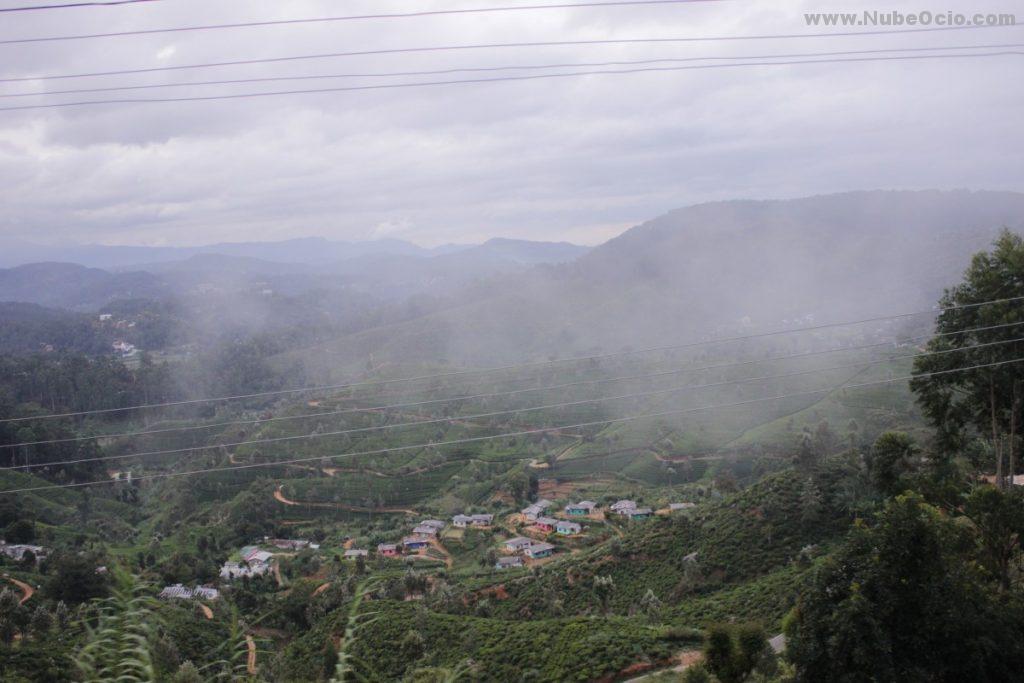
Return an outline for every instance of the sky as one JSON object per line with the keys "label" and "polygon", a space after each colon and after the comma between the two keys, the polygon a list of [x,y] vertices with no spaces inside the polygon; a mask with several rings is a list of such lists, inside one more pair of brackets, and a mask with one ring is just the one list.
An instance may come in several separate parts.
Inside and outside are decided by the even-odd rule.
{"label": "sky", "polygon": [[[0,243],[186,245],[317,236],[349,240],[399,238],[425,245],[480,242],[495,236],[596,244],[675,207],[733,198],[782,198],[861,189],[955,189],[1024,190],[1024,167],[1017,152],[1024,147],[1024,54],[965,59],[913,60],[720,68],[190,102],[117,104],[0,112]],[[804,22],[807,11],[1018,11],[1018,27],[874,36],[487,49],[337,58],[129,75],[0,83],[0,95],[58,90],[278,76],[328,75],[641,60],[755,56],[920,47],[1024,44],[1024,13],[1016,2],[843,2],[728,0],[719,2],[554,9],[324,23],[0,45],[0,79],[344,51],[506,42],[822,33]],[[315,0],[296,1],[162,0],[134,5],[0,14],[0,40],[205,24],[504,5],[544,4],[544,0]],[[440,76],[350,76],[315,80],[179,87],[125,92],[0,98],[0,108],[86,99],[175,97],[499,76],[464,71]],[[40,0],[0,0],[0,8],[47,3]],[[594,69],[569,65],[558,72]]]}

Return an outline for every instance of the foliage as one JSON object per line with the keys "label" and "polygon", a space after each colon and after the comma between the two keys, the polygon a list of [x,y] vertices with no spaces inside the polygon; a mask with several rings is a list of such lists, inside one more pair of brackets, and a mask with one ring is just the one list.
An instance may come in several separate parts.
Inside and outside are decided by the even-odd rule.
{"label": "foliage", "polygon": [[836,555],[828,560],[800,601],[787,625],[787,650],[797,667],[797,680],[854,682],[884,680],[919,681],[997,681],[1014,679],[1024,662],[1024,610],[1018,598],[998,599],[969,562],[970,539],[967,531],[911,493],[891,501],[873,528],[858,524]]}

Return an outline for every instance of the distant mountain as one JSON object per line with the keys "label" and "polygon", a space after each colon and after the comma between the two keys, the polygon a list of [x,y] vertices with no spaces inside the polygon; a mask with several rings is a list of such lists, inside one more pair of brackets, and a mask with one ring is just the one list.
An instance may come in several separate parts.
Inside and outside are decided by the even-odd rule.
{"label": "distant mountain", "polygon": [[[972,254],[987,247],[1003,227],[1024,232],[1024,194],[1007,192],[876,191],[847,193],[790,200],[714,202],[676,210],[638,226],[564,265],[544,265],[466,290],[463,304],[394,326],[364,331],[340,340],[325,350],[336,366],[343,356],[361,364],[371,351],[375,357],[466,364],[486,364],[686,342],[748,330],[765,330],[931,309],[945,287],[957,283]],[[929,315],[911,320],[926,323]],[[315,357],[316,348],[302,354]]]}
{"label": "distant mountain", "polygon": [[112,273],[102,270],[69,263],[36,263],[0,270],[0,301],[31,303],[43,306],[81,311],[97,310],[109,302],[119,299],[148,298],[160,298],[169,294],[166,284],[153,274],[144,272]]}
{"label": "distant mountain", "polygon": [[[45,261],[60,261],[107,269],[120,269],[143,264],[152,264],[179,261],[199,255],[209,254],[266,260],[285,263],[324,264],[372,254],[428,256],[436,252],[402,240],[386,239],[357,242],[328,240],[320,237],[311,237],[272,242],[224,243],[192,247],[148,247],[91,245],[54,247],[35,245],[22,242],[6,244],[0,252],[0,267]],[[448,245],[436,253],[445,253],[459,248],[454,245]]]}
{"label": "distant mountain", "polygon": [[525,265],[563,263],[572,261],[588,252],[590,248],[565,242],[543,242],[502,238],[493,238],[481,245],[465,249],[452,255],[436,258],[467,259],[490,259]]}

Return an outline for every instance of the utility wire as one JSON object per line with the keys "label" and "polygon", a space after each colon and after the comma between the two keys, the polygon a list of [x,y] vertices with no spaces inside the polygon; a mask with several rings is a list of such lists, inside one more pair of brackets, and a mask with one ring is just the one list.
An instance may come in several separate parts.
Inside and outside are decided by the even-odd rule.
{"label": "utility wire", "polygon": [[435,75],[523,70],[543,70],[547,69],[646,65],[666,63],[682,63],[704,61],[726,61],[848,56],[895,53],[912,53],[945,51],[1019,48],[1024,47],[1024,43],[995,44],[905,48],[883,48],[864,50],[732,56],[714,56],[611,61],[491,66],[487,67],[464,67],[434,70],[376,72],[359,72],[214,80],[72,89],[25,93],[0,93],[0,98],[16,98],[95,93],[203,86],[317,80],[344,78],[364,78]]}
{"label": "utility wire", "polygon": [[1013,56],[1024,55],[1022,51],[1001,51],[988,53],[941,54],[867,57],[844,59],[824,59],[768,62],[745,62],[668,67],[640,67],[616,70],[609,69],[573,72],[550,73],[488,78],[417,82],[293,90],[163,98],[92,100],[33,105],[24,105],[0,108],[0,112],[5,111],[31,110],[98,105],[129,104],[155,104],[249,99],[290,95],[302,95],[431,87],[467,84],[482,84],[576,77],[594,75],[621,75],[643,73],[750,67],[781,66],[875,62]]}
{"label": "utility wire", "polygon": [[322,59],[399,54],[476,50],[531,48],[566,46],[631,45],[640,44],[674,44],[755,40],[828,38],[839,37],[872,36],[943,31],[1013,27],[973,26],[958,27],[916,28],[845,32],[819,32],[813,33],[716,36],[702,36],[544,41],[492,43],[392,48],[259,58],[130,69],[0,78],[0,83],[20,82],[122,75],[287,62]]}
{"label": "utility wire", "polygon": [[374,380],[332,385],[323,385],[210,398],[192,399],[178,401],[30,416],[12,417],[0,419],[0,423],[9,423],[33,420],[72,417],[165,407],[189,405],[321,391],[385,385],[505,371],[534,367],[547,367],[568,363],[576,363],[649,353],[678,350],[806,332],[901,319],[922,315],[937,315],[947,311],[977,308],[983,306],[1024,301],[1024,296],[1006,298],[905,313],[794,328],[663,346],[570,358],[540,361],[401,378]]}
{"label": "utility wire", "polygon": [[435,424],[461,422],[479,419],[607,402],[671,394],[696,389],[714,388],[760,381],[783,379],[824,372],[857,368],[863,369],[885,363],[912,358],[942,355],[981,348],[987,348],[1004,344],[1024,342],[1024,338],[1018,338],[930,352],[851,363],[829,367],[794,371],[780,374],[674,387],[656,390],[578,400],[458,416],[419,420],[408,422],[286,436],[143,452],[6,466],[0,467],[0,471],[23,470],[117,460],[209,450],[322,438]]}
{"label": "utility wire", "polygon": [[91,7],[109,7],[152,2],[156,2],[161,0],[111,0],[104,2],[80,2],[63,4],[41,5],[6,8],[0,8],[0,13],[5,13],[20,12],[42,10],[52,10],[76,8]]}
{"label": "utility wire", "polygon": [[[439,442],[390,447],[359,452],[316,456],[262,463],[252,463],[227,467],[206,468],[180,472],[168,472],[134,476],[133,481],[159,479],[183,476],[189,476],[239,470],[284,466],[312,462],[381,454],[424,448],[432,448],[554,432],[562,430],[624,423],[639,420],[682,415],[711,410],[738,407],[763,402],[831,393],[840,389],[845,390],[907,381],[911,379],[938,376],[954,373],[1002,366],[1015,363],[1024,362],[1024,357],[1004,361],[860,383],[790,394],[785,394],[746,400],[732,403],[651,413],[557,426],[538,428],[487,436],[471,437]],[[1,490],[0,495],[117,483],[110,480],[57,484]]]}
{"label": "utility wire", "polygon": [[[790,360],[834,353],[869,349],[903,344],[930,338],[974,333],[1024,325],[1023,321],[955,331],[921,335],[900,340],[832,348],[725,363],[683,368],[655,373],[602,378],[511,390],[440,398],[402,403],[261,418],[230,420],[215,423],[105,434],[99,434],[5,444],[0,444],[0,448],[11,448],[106,439],[122,438],[208,429],[238,425],[255,425],[281,421],[300,420],[417,407],[482,399],[498,398],[526,393],[549,391],[587,385],[658,378],[680,374],[753,365],[783,360]],[[515,382],[536,381],[543,378],[537,376],[507,379]]]}
{"label": "utility wire", "polygon": [[160,28],[99,33],[35,37],[0,40],[0,45],[24,44],[161,34],[291,25],[296,25],[371,20],[412,18],[504,12],[558,9],[591,8],[650,5],[669,5],[692,4],[700,2],[718,2],[724,0],[611,0],[602,2],[589,2],[501,6],[386,13],[243,22]]}

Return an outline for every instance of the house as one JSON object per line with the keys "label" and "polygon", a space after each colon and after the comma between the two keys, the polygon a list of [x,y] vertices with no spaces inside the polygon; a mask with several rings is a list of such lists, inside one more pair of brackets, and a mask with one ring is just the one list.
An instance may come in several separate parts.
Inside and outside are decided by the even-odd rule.
{"label": "house", "polygon": [[503,556],[498,558],[495,565],[495,569],[501,570],[506,569],[519,567],[523,566],[522,558],[518,556]]}
{"label": "house", "polygon": [[108,313],[104,313],[99,315],[99,321],[102,322],[110,321],[112,318],[112,314]]}
{"label": "house", "polygon": [[360,557],[364,557],[364,558],[368,556],[368,550],[364,549],[356,549],[351,549],[345,550],[344,555],[345,559],[351,560],[355,560]]}
{"label": "house", "polygon": [[158,597],[165,599],[191,599],[193,594],[192,589],[185,587],[180,583],[164,587]]}
{"label": "house", "polygon": [[644,508],[635,508],[627,511],[624,513],[634,520],[647,519],[653,514],[652,508]]}
{"label": "house", "polygon": [[535,522],[534,526],[539,530],[548,533],[554,530],[559,520],[548,517],[538,517]]}
{"label": "house", "polygon": [[507,551],[516,553],[521,551],[535,543],[532,539],[524,537],[515,537],[505,541],[505,548]]}
{"label": "house", "polygon": [[413,533],[416,535],[433,537],[437,535],[438,530],[435,526],[423,524],[420,524],[413,529]]}
{"label": "house", "polygon": [[123,356],[127,357],[136,354],[136,348],[134,345],[122,340],[119,340],[112,343],[112,348]]}
{"label": "house", "polygon": [[471,526],[482,527],[490,526],[493,521],[493,514],[475,514],[471,516]]}
{"label": "house", "polygon": [[420,526],[430,526],[434,528],[438,531],[442,530],[446,525],[446,523],[440,520],[432,519],[428,519],[420,522]]}
{"label": "house", "polygon": [[472,517],[463,514],[459,514],[452,517],[452,522],[453,526],[460,528],[464,528],[470,525],[472,521]]}
{"label": "house", "polygon": [[254,545],[250,545],[240,549],[239,553],[244,561],[251,563],[258,562],[267,563],[273,558],[273,553],[260,549]]}
{"label": "house", "polygon": [[22,561],[25,557],[27,553],[31,553],[37,561],[43,558],[47,555],[47,550],[43,547],[35,545],[23,544],[9,544],[0,540],[0,553],[17,561]]}
{"label": "house", "polygon": [[534,504],[521,510],[521,513],[524,518],[529,521],[534,521],[544,513],[544,509]]}
{"label": "house", "polygon": [[165,587],[160,593],[158,597],[165,599],[201,599],[214,600],[219,597],[219,591],[213,588],[201,587],[192,588],[186,587],[179,583]]}
{"label": "house", "polygon": [[238,578],[259,576],[265,574],[270,570],[270,565],[266,562],[254,561],[241,563],[237,562],[226,562],[221,568],[219,574],[222,579],[229,581]]}
{"label": "house", "polygon": [[398,557],[399,552],[397,544],[389,543],[382,543],[377,546],[378,554],[385,557]]}
{"label": "house", "polygon": [[551,556],[553,553],[555,546],[545,542],[539,542],[527,547],[524,551],[525,554],[532,559],[538,559]]}
{"label": "house", "polygon": [[573,504],[569,504],[565,506],[565,514],[572,516],[584,516],[592,514],[597,506],[595,502],[591,501],[583,501]]}
{"label": "house", "polygon": [[268,539],[268,543],[279,549],[296,551],[308,548],[314,550],[319,549],[319,545],[310,541],[302,539]]}
{"label": "house", "polygon": [[629,510],[635,509],[637,506],[635,502],[631,500],[620,500],[610,506],[611,510],[621,515],[627,515]]}
{"label": "house", "polygon": [[546,499],[542,499],[521,510],[521,513],[526,520],[531,521],[535,521],[537,517],[542,516],[545,510],[554,504]]}
{"label": "house", "polygon": [[675,511],[690,509],[696,507],[696,504],[691,502],[686,502],[682,503],[669,503],[669,510],[674,512]]}
{"label": "house", "polygon": [[403,547],[409,550],[418,550],[427,547],[430,543],[425,539],[418,536],[411,536],[403,538],[402,543]]}
{"label": "house", "polygon": [[568,521],[558,521],[555,527],[556,533],[560,535],[573,535],[581,533],[582,529],[581,525],[577,523]]}
{"label": "house", "polygon": [[219,598],[219,591],[214,588],[200,586],[193,589],[193,597],[198,599],[215,600]]}

